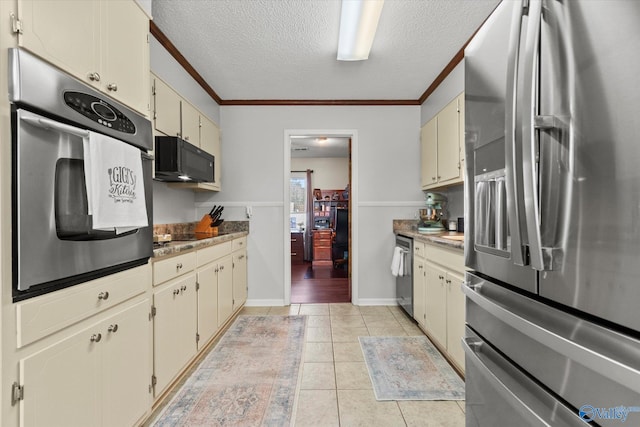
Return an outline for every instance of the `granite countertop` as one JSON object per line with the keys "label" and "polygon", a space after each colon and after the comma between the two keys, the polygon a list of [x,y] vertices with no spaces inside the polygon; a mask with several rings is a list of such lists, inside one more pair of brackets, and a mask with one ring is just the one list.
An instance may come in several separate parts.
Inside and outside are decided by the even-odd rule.
{"label": "granite countertop", "polygon": [[[414,239],[419,241],[443,246],[451,249],[464,250],[464,233],[456,232],[450,232],[446,231],[438,234],[425,234],[417,231],[417,220],[393,220],[393,231],[396,235],[400,234]],[[454,239],[446,238],[447,237],[454,237]]]}
{"label": "granite countertop", "polygon": [[193,240],[177,240],[161,245],[154,245],[153,258],[155,259],[168,256],[195,249],[199,249],[229,241],[249,235],[248,231],[238,231],[221,234],[215,237]]}

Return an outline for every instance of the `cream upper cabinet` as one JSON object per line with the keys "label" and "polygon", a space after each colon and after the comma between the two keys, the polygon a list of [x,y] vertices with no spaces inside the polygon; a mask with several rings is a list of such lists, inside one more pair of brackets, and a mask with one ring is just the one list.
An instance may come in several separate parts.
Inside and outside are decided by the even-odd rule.
{"label": "cream upper cabinet", "polygon": [[421,184],[423,188],[427,187],[438,182],[437,177],[438,172],[437,157],[438,152],[437,147],[437,138],[438,122],[437,117],[431,120],[424,125],[421,131]]}
{"label": "cream upper cabinet", "polygon": [[197,109],[187,101],[183,100],[181,102],[181,120],[182,138],[192,144],[204,149],[200,143],[200,115]]}
{"label": "cream upper cabinet", "polygon": [[214,183],[206,183],[211,185],[212,189],[220,191],[221,187],[221,167],[222,163],[220,133],[219,129],[214,122],[203,116],[201,116],[200,139],[200,147],[214,156]]}
{"label": "cream upper cabinet", "polygon": [[153,116],[155,129],[164,134],[170,136],[181,136],[181,100],[178,94],[162,80],[152,75],[153,84],[153,88],[152,92],[154,96],[154,112]]}
{"label": "cream upper cabinet", "polygon": [[432,119],[424,125],[421,131],[421,158],[422,164],[421,185],[423,190],[432,189],[459,183],[463,181],[464,161],[464,92],[452,101]]}
{"label": "cream upper cabinet", "polygon": [[48,1],[30,0],[18,0],[18,18],[21,31],[18,36],[18,44],[110,96],[145,115],[149,115],[149,99],[147,90],[149,79],[149,64],[148,19],[145,13],[134,1],[86,0],[81,1],[71,0]]}

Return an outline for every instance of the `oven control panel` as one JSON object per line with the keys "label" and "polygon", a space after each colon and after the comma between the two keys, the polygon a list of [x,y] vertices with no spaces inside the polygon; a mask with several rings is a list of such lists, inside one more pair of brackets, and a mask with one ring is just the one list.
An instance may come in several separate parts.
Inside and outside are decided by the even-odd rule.
{"label": "oven control panel", "polygon": [[132,134],[136,133],[136,128],[133,122],[120,111],[112,105],[101,99],[85,93],[70,91],[64,92],[64,100],[67,106],[95,122],[105,127],[125,133]]}

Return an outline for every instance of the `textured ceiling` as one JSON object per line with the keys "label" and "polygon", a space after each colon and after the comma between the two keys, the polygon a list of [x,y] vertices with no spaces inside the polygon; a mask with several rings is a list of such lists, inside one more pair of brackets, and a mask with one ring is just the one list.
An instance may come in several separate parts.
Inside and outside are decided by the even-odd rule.
{"label": "textured ceiling", "polygon": [[370,56],[367,61],[341,62],[336,59],[341,4],[339,0],[152,0],[153,21],[223,100],[417,100],[496,6],[499,0],[386,0],[382,12]]}

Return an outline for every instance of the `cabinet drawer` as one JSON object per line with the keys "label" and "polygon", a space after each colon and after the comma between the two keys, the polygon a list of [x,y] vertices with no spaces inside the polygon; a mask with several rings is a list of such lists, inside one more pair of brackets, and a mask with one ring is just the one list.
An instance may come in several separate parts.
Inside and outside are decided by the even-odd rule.
{"label": "cabinet drawer", "polygon": [[425,256],[425,244],[414,239],[414,244],[413,248],[414,256],[416,256],[424,258]]}
{"label": "cabinet drawer", "polygon": [[181,254],[170,258],[157,261],[153,263],[153,284],[156,286],[168,280],[172,279],[196,268],[196,252],[188,252],[190,253]]}
{"label": "cabinet drawer", "polygon": [[424,257],[430,261],[446,267],[461,274],[464,272],[464,256],[462,251],[456,250],[452,250],[437,246],[428,244],[424,245]]}
{"label": "cabinet drawer", "polygon": [[314,260],[331,260],[331,247],[317,247],[315,248],[314,249]]}
{"label": "cabinet drawer", "polygon": [[147,265],[131,269],[79,285],[30,299],[16,304],[17,326],[17,344],[19,348],[114,306],[143,292],[150,286],[151,278],[151,265]]}
{"label": "cabinet drawer", "polygon": [[232,242],[228,241],[223,243],[197,250],[197,265],[201,266],[208,263],[220,258],[231,253],[232,249]]}
{"label": "cabinet drawer", "polygon": [[247,240],[246,236],[241,238],[235,239],[232,242],[232,251],[236,251],[237,250],[246,248],[247,244]]}

